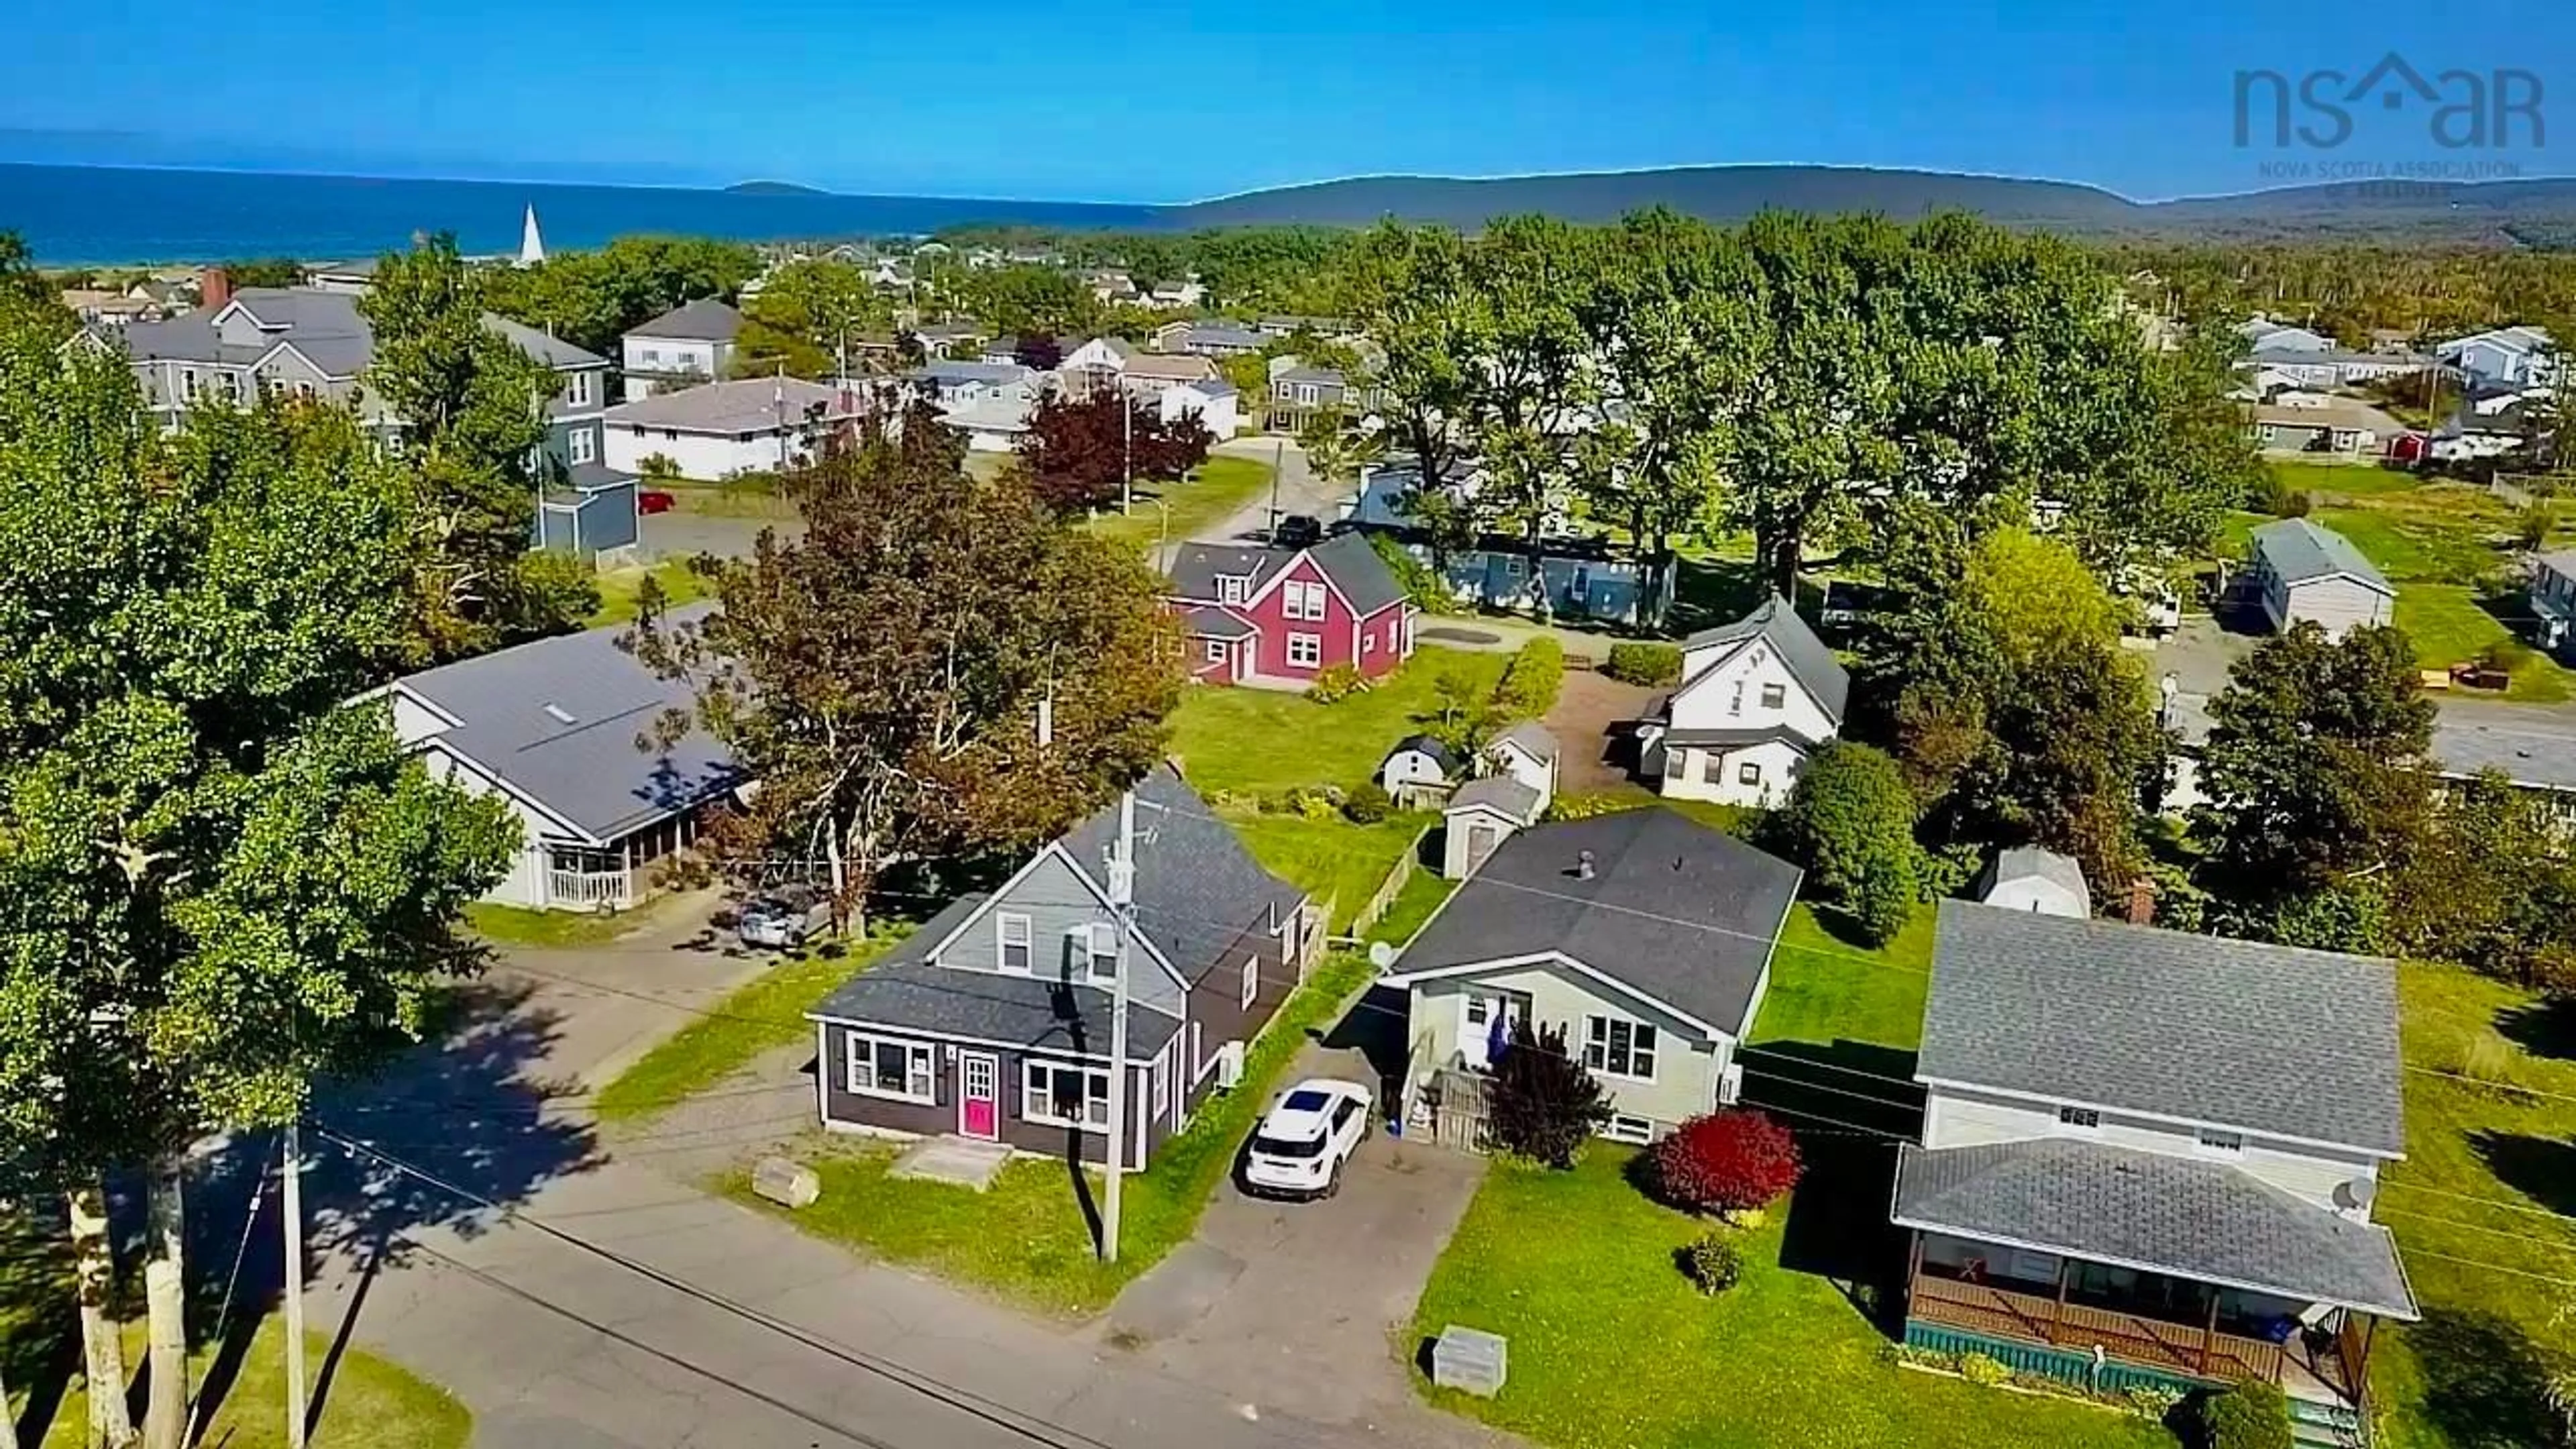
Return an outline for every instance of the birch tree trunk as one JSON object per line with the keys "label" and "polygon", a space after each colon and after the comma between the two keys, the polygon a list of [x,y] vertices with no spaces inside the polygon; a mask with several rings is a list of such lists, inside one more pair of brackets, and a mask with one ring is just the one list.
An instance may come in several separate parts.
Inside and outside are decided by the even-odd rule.
{"label": "birch tree trunk", "polygon": [[66,1195],[73,1252],[79,1323],[85,1350],[85,1378],[91,1442],[112,1449],[131,1449],[136,1436],[126,1405],[126,1376],[119,1327],[111,1313],[114,1264],[103,1182],[94,1177],[77,1185]]}
{"label": "birch tree trunk", "polygon": [[5,1382],[0,1382],[0,1449],[20,1449],[15,1414],[8,1406],[8,1393]]}
{"label": "birch tree trunk", "polygon": [[146,1292],[149,1387],[144,1433],[147,1449],[183,1449],[187,1426],[188,1369],[185,1311],[182,1173],[175,1155],[154,1162],[147,1181],[147,1234],[144,1279]]}

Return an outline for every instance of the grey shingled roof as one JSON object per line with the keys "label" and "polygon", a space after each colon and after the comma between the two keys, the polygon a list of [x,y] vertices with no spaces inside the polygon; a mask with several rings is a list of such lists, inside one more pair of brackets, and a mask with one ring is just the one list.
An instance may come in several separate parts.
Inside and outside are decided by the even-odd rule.
{"label": "grey shingled roof", "polygon": [[1555,736],[1542,725],[1534,721],[1522,721],[1504,730],[1494,737],[1489,748],[1509,743],[1518,746],[1540,760],[1553,761],[1559,758],[1562,749]]}
{"label": "grey shingled roof", "polygon": [[[615,643],[622,629],[606,628],[539,640],[403,677],[396,685],[460,722],[436,738],[596,839],[611,840],[728,790],[739,778],[728,752],[712,738],[694,729],[667,750],[640,751],[635,744],[669,709],[690,707],[694,698],[687,683],[664,680]],[[673,610],[675,623],[704,618],[712,604]]]}
{"label": "grey shingled roof", "polygon": [[723,342],[735,341],[743,322],[742,315],[737,309],[717,298],[703,298],[688,302],[629,330],[625,336]]}
{"label": "grey shingled roof", "polygon": [[2447,775],[2464,778],[2491,769],[2522,786],[2576,791],[2576,722],[2563,709],[2505,705],[2476,701],[2443,702],[2436,717],[2429,753],[2437,769]]}
{"label": "grey shingled roof", "polygon": [[2230,1163],[2136,1150],[2080,1138],[2042,1138],[1936,1150],[1905,1144],[1900,1150],[1893,1219],[1900,1226],[2013,1244],[2314,1302],[2332,1303],[2406,1321],[2418,1317],[2415,1301],[2387,1229],[2345,1217],[2262,1182]]}
{"label": "grey shingled roof", "polygon": [[607,426],[644,426],[716,433],[759,432],[786,425],[801,424],[809,409],[819,404],[827,417],[845,416],[850,403],[836,387],[794,378],[750,378],[706,383],[618,405],[605,411],[604,420]]}
{"label": "grey shingled roof", "polygon": [[[1220,575],[1247,576],[1246,598],[1256,594],[1300,555],[1298,550],[1194,541],[1181,546],[1169,568],[1172,597],[1213,602],[1220,598],[1217,581]],[[1357,613],[1365,617],[1401,601],[1406,596],[1391,570],[1360,533],[1343,533],[1305,551]]]}
{"label": "grey shingled roof", "polygon": [[[264,327],[263,341],[249,346],[222,344],[212,322],[225,308],[200,308],[162,323],[133,323],[123,334],[130,354],[137,360],[170,360],[251,365],[283,340],[335,377],[348,377],[363,371],[372,359],[372,331],[353,294],[302,288],[243,288],[226,305],[238,304]],[[517,322],[487,312],[483,325],[556,370],[607,365],[605,359]]]}
{"label": "grey shingled roof", "polygon": [[1452,813],[1480,806],[1496,810],[1525,825],[1534,821],[1542,802],[1536,790],[1511,775],[1494,775],[1467,781],[1453,792],[1444,808],[1445,812]]}
{"label": "grey shingled roof", "polygon": [[1185,628],[1194,637],[1232,640],[1247,637],[1257,632],[1251,623],[1219,606],[1199,606],[1188,609],[1184,616]]}
{"label": "grey shingled roof", "polygon": [[[1395,969],[1405,975],[1555,951],[1656,1000],[1729,1033],[1742,1031],[1801,875],[1795,866],[1667,809],[1649,808],[1536,826],[1508,838],[1406,948]],[[1587,849],[1593,855],[1593,878],[1577,878],[1577,861]]]}
{"label": "grey shingled roof", "polygon": [[[1831,650],[1787,601],[1775,593],[1742,619],[1692,634],[1682,642],[1686,653],[1716,646],[1739,646],[1759,637],[1767,642],[1833,721],[1842,721],[1849,690],[1849,674]],[[1731,648],[1722,658],[1731,658],[1735,650]]]}
{"label": "grey shingled roof", "polygon": [[1755,727],[1728,727],[1671,729],[1664,732],[1658,742],[1667,745],[1730,749],[1783,741],[1797,745],[1802,752],[1810,747],[1807,738],[1786,724]]}
{"label": "grey shingled roof", "polygon": [[[904,941],[825,997],[809,1017],[1002,1044],[1108,1056],[1112,996],[1096,986],[932,964],[928,952],[970,918],[988,897],[973,893],[954,901]],[[1130,1060],[1155,1056],[1178,1029],[1177,1018],[1141,1004],[1128,1015]]]}
{"label": "grey shingled roof", "polygon": [[[1242,959],[1242,933],[1269,930],[1273,918],[1283,919],[1305,900],[1304,894],[1260,866],[1235,834],[1168,765],[1159,765],[1136,784],[1136,840],[1134,897],[1138,929],[1185,980],[1196,982],[1222,961]],[[1065,834],[1061,842],[1073,865],[1105,890],[1105,859],[1118,831],[1119,809],[1114,803]]]}
{"label": "grey shingled roof", "polygon": [[2303,518],[2277,520],[2251,530],[2251,541],[2256,552],[2287,585],[2338,577],[2352,579],[2393,597],[2396,590],[2344,535]]}
{"label": "grey shingled roof", "polygon": [[1917,1067],[1918,1077],[2340,1145],[2393,1156],[2403,1153],[2395,969],[2389,961],[1944,900],[1939,906],[1933,973]]}
{"label": "grey shingled roof", "polygon": [[2089,905],[2089,886],[2078,863],[2071,857],[2035,846],[2018,846],[2002,850],[1981,874],[1979,892],[1982,897],[2004,882],[2036,878],[2059,886]]}

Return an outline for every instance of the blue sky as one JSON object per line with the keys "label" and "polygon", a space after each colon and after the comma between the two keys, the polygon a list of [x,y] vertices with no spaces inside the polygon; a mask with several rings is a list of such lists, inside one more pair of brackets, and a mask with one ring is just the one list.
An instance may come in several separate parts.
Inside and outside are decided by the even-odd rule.
{"label": "blue sky", "polygon": [[2496,0],[2468,11],[2445,5],[2299,6],[1928,0],[1781,6],[1582,0],[1280,0],[1243,4],[767,0],[754,7],[676,0],[567,5],[475,0],[376,6],[282,0],[214,8],[170,0],[40,0],[10,30],[43,42],[0,49],[0,158],[700,185],[771,176],[852,191],[1158,202],[1366,172],[1489,175],[1742,161],[1908,166],[2084,180],[2140,197],[2241,190],[2293,180],[2232,143],[2234,74],[2241,69],[2364,71],[2393,48],[2423,69],[2521,67],[2566,90],[2560,165],[2550,147],[2443,153],[2424,139],[2422,117],[2362,115],[2336,162],[2498,159],[2530,175],[2576,172],[2576,5]]}

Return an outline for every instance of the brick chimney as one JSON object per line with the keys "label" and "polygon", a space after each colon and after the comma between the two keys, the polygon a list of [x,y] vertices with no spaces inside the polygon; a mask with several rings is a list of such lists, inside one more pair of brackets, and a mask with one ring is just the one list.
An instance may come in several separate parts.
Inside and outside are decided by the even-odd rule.
{"label": "brick chimney", "polygon": [[2141,876],[2132,881],[2127,902],[2126,919],[2130,924],[2144,926],[2152,923],[2155,909],[2156,888],[2152,878]]}
{"label": "brick chimney", "polygon": [[206,267],[200,275],[200,301],[202,306],[211,309],[220,309],[231,299],[232,291],[228,275],[224,267]]}

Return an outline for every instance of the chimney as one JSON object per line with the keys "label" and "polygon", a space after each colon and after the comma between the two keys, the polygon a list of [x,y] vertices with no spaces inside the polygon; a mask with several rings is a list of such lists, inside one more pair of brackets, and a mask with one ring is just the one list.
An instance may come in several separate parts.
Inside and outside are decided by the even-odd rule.
{"label": "chimney", "polygon": [[2129,893],[2126,916],[2129,924],[2144,926],[2152,923],[2155,907],[2156,888],[2152,878],[2141,876],[2132,881]]}
{"label": "chimney", "polygon": [[221,266],[206,267],[200,275],[200,301],[202,306],[211,309],[220,309],[231,299],[232,291],[227,271]]}
{"label": "chimney", "polygon": [[1583,880],[1593,879],[1595,875],[1595,857],[1593,851],[1586,849],[1579,852],[1574,874],[1576,879]]}

